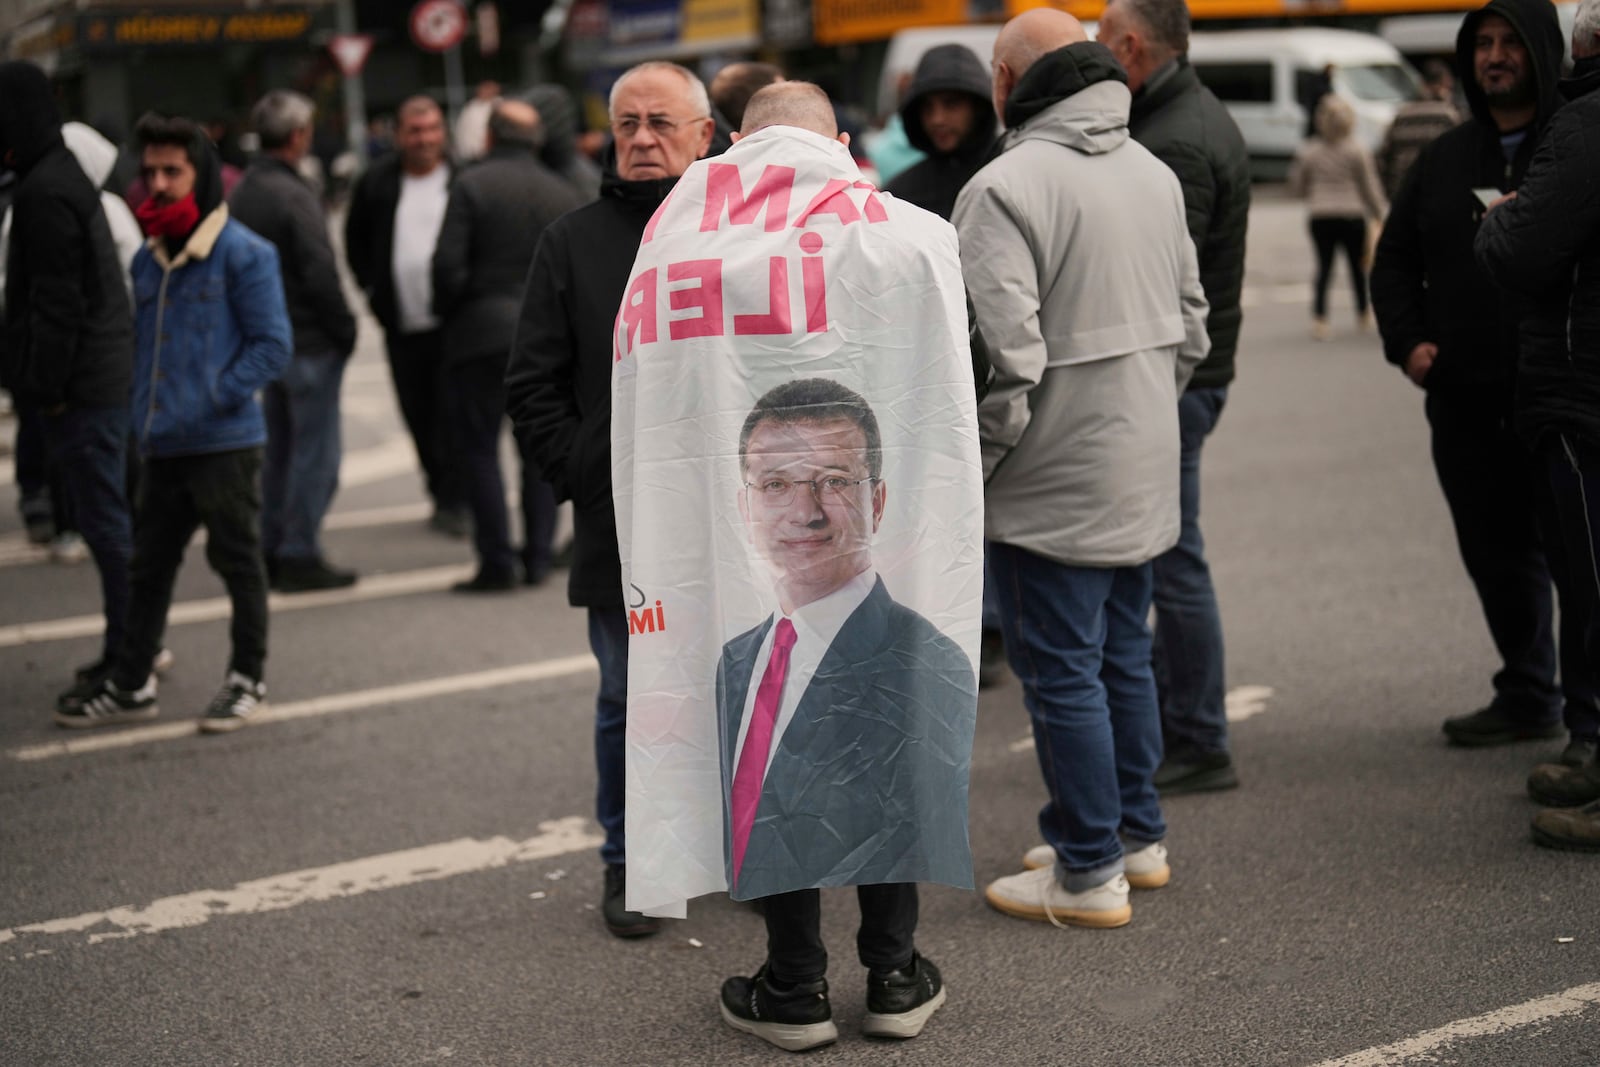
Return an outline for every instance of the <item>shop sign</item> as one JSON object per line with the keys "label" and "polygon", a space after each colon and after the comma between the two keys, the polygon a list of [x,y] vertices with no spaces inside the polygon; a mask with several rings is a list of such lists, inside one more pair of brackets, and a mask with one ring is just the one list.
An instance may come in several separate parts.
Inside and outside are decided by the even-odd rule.
{"label": "shop sign", "polygon": [[967,0],[813,0],[815,42],[824,46],[884,39],[901,29],[914,26],[956,24],[967,20]]}
{"label": "shop sign", "polygon": [[685,44],[702,46],[708,49],[735,49],[753,47],[759,43],[759,19],[756,0],[683,0],[680,35]]}
{"label": "shop sign", "polygon": [[227,13],[203,12],[148,12],[116,16],[96,15],[82,17],[79,34],[82,43],[87,49],[102,50],[138,47],[204,47],[234,44],[273,44],[303,40],[311,30],[312,16],[308,9],[275,9],[269,12]]}

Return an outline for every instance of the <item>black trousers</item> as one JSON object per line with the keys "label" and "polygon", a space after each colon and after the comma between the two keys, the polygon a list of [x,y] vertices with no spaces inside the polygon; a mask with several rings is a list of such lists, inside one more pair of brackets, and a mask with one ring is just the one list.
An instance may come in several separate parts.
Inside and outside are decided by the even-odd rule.
{"label": "black trousers", "polygon": [[1327,296],[1336,250],[1343,249],[1349,266],[1357,311],[1364,314],[1368,306],[1367,278],[1364,265],[1367,224],[1364,217],[1322,217],[1310,219],[1310,230],[1316,250],[1317,268],[1314,285],[1314,316],[1320,319],[1327,316]]}
{"label": "black trousers", "polygon": [[[826,975],[828,955],[820,933],[821,910],[819,890],[809,889],[762,898],[768,937],[768,972],[781,983],[811,982]],[[919,902],[916,883],[902,883],[857,886],[861,920],[856,940],[860,963],[872,970],[894,970],[907,966],[912,960]]]}
{"label": "black trousers", "polygon": [[426,489],[436,509],[457,512],[466,508],[465,494],[452,450],[446,410],[446,380],[441,330],[436,330],[408,334],[396,332],[387,335],[387,353],[397,399],[403,420],[414,443],[424,474]]}
{"label": "black trousers", "polygon": [[[501,430],[506,418],[504,354],[498,352],[454,362],[446,370],[447,422],[466,501],[473,515],[475,547],[482,571],[496,575],[514,575],[516,555],[512,549],[500,455]],[[553,490],[539,478],[537,469],[522,451],[520,492],[524,542],[521,553],[524,568],[533,578],[541,578],[549,571],[556,507]]]}
{"label": "black trousers", "polygon": [[253,448],[219,453],[147,460],[136,505],[126,634],[112,680],[123,689],[137,689],[146,683],[163,637],[177,573],[189,542],[199,525],[207,528],[206,559],[225,584],[233,607],[230,632],[232,647],[229,669],[262,681],[268,635],[268,589],[260,535],[262,448]]}
{"label": "black trousers", "polygon": [[[1572,563],[1575,590],[1572,599],[1581,601],[1588,606],[1587,626],[1583,642],[1585,657],[1591,671],[1600,671],[1600,580],[1600,449],[1592,443],[1566,435],[1546,443],[1543,457],[1553,497],[1558,537]],[[1581,734],[1574,729],[1573,736],[1594,739],[1595,733]],[[1563,613],[1567,612],[1568,598],[1562,600]],[[1563,666],[1567,659],[1563,647]]]}
{"label": "black trousers", "polygon": [[[1496,705],[1526,716],[1531,721],[1548,722],[1563,713],[1572,735],[1594,737],[1597,729],[1593,676],[1582,649],[1590,618],[1589,600],[1574,583],[1545,467],[1516,436],[1504,395],[1476,392],[1429,393],[1425,406],[1432,431],[1432,459],[1454,522],[1461,558],[1473,582],[1502,665],[1493,678]],[[1552,628],[1552,580],[1561,598],[1560,689],[1556,686],[1557,648]]]}

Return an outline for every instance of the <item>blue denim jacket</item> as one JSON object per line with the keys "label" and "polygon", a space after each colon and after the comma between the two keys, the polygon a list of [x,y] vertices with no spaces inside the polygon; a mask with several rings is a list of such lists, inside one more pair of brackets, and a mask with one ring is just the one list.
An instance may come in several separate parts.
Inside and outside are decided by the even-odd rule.
{"label": "blue denim jacket", "polygon": [[135,306],[136,351],[132,395],[132,426],[142,454],[163,457],[221,452],[264,445],[267,433],[257,391],[280,376],[292,356],[292,335],[275,247],[229,217],[223,204],[202,221],[179,254],[171,259],[162,243],[153,241],[137,253],[132,265]]}

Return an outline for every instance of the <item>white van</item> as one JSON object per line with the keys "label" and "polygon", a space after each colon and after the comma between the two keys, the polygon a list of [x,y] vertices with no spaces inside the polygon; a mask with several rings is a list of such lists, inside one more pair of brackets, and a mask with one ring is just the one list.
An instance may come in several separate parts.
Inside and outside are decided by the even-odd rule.
{"label": "white van", "polygon": [[[1465,15],[1464,11],[1451,13],[1396,16],[1383,19],[1378,23],[1377,32],[1407,57],[1416,61],[1423,57],[1441,57],[1454,64],[1457,36]],[[1571,64],[1571,38],[1578,5],[1577,0],[1563,0],[1555,4],[1564,44],[1564,63]]]}
{"label": "white van", "polygon": [[1198,75],[1228,109],[1243,133],[1256,177],[1281,178],[1308,129],[1306,102],[1313,95],[1326,67],[1333,66],[1332,90],[1351,104],[1357,116],[1356,137],[1370,149],[1377,148],[1399,105],[1420,95],[1420,79],[1393,45],[1373,35],[1338,29],[1294,28],[1192,33],[1189,56]]}
{"label": "white van", "polygon": [[1000,23],[914,27],[896,31],[890,39],[879,80],[876,98],[871,102],[873,115],[881,117],[898,110],[897,84],[902,75],[912,74],[925,53],[935,47],[951,43],[967,45],[988,70],[995,42],[1001,27]]}

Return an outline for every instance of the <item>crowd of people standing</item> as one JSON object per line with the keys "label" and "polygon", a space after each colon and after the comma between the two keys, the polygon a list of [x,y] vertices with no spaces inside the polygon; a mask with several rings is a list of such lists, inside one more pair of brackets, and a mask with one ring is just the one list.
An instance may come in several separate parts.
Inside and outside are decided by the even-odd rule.
{"label": "crowd of people standing", "polygon": [[[1003,654],[1021,683],[1045,788],[1038,844],[984,890],[989,905],[1015,918],[1101,929],[1131,922],[1135,890],[1157,890],[1173,877],[1161,797],[1239,786],[1225,718],[1224,636],[1199,522],[1201,457],[1234,381],[1250,188],[1246,149],[1232,120],[1188,64],[1189,11],[1182,0],[1110,0],[1092,42],[1074,17],[1042,8],[1006,23],[989,66],[960,45],[930,50],[914,74],[898,117],[922,160],[885,187],[959,237],[962,301],[970,308],[987,543],[983,678]],[[343,588],[359,578],[325,559],[319,533],[339,482],[339,388],[356,336],[321,206],[298,172],[313,129],[310,100],[274,90],[253,111],[262,150],[229,193],[215,148],[195,121],[149,114],[135,132],[144,195],[132,210],[146,241],[128,256],[97,181],[69,150],[47,77],[33,64],[0,64],[0,150],[15,173],[5,290],[4,385],[41,420],[45,445],[102,579],[104,649],[58,698],[54,721],[75,729],[154,718],[165,626],[183,550],[198,528],[232,602],[231,659],[199,729],[221,733],[251,722],[266,701],[267,593]],[[1383,172],[1350,139],[1349,105],[1325,94],[1290,184],[1308,197],[1318,264],[1313,331],[1327,335],[1327,277],[1337,249],[1350,259],[1360,321],[1367,323],[1367,228],[1381,218],[1370,297],[1385,356],[1425,393],[1434,464],[1501,663],[1487,707],[1443,723],[1449,742],[1467,747],[1566,737],[1561,759],[1533,769],[1534,839],[1554,847],[1600,852],[1600,719],[1592,680],[1600,658],[1600,413],[1600,196],[1591,177],[1600,165],[1600,0],[1583,0],[1573,34],[1573,76],[1560,79],[1562,41],[1549,0],[1491,0],[1462,23],[1456,67],[1470,114]],[[621,938],[656,934],[664,919],[628,908],[626,814],[629,631],[611,476],[611,385],[617,312],[646,229],[689,166],[776,125],[844,142],[822,91],[763,64],[736,64],[710,85],[675,63],[647,62],[616,80],[598,183],[573,146],[572,116],[550,95],[485,92],[467,129],[482,155],[467,165],[450,155],[444,112],[417,96],[397,109],[395,148],[356,181],[344,230],[348,266],[383,331],[388,366],[440,533],[472,537],[478,570],[457,591],[500,594],[549,575],[556,503],[572,502],[575,528],[568,586],[600,668],[595,737],[605,927]],[[730,1025],[790,1050],[834,1040],[815,892],[766,897],[767,962],[724,985],[720,1010]],[[869,1033],[914,1038],[946,997],[938,968],[915,949],[916,885],[862,887],[860,958],[868,973]],[[522,545],[513,540],[497,443],[509,415],[521,458]]]}

